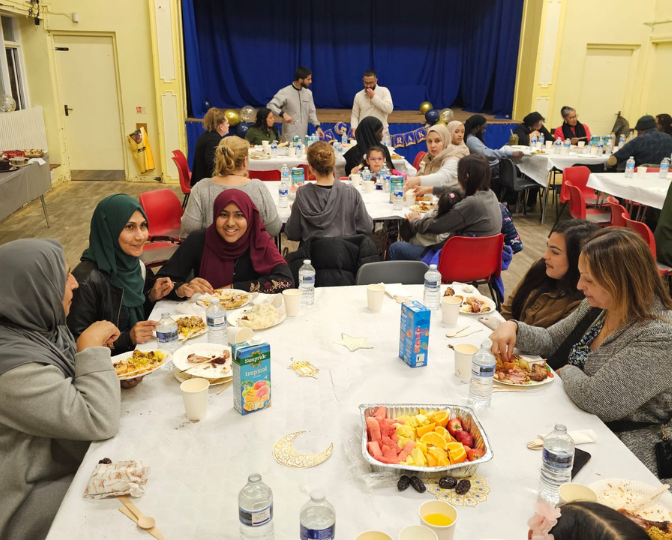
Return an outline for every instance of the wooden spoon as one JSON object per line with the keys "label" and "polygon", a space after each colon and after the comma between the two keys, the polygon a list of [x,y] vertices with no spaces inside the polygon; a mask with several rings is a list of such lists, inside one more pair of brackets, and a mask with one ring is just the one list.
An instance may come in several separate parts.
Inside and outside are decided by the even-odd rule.
{"label": "wooden spoon", "polygon": [[152,529],[156,523],[154,518],[145,516],[126,496],[119,496],[119,500],[132,512],[133,512],[138,519],[137,523],[140,528],[145,529]]}

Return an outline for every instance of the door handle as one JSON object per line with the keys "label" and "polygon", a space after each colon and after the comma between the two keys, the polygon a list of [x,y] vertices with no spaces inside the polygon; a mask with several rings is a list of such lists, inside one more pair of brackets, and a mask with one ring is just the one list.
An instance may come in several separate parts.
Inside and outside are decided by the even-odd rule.
{"label": "door handle", "polygon": [[73,111],[75,109],[70,108],[66,105],[64,105],[64,108],[65,116],[69,116],[69,111]]}

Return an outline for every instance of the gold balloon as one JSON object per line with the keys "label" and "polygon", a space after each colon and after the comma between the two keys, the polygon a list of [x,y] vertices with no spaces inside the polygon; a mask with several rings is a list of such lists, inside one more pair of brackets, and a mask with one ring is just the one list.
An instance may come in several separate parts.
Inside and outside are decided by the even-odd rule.
{"label": "gold balloon", "polygon": [[239,113],[235,110],[230,109],[226,109],[224,113],[227,119],[228,119],[229,125],[233,127],[240,123],[240,117]]}
{"label": "gold balloon", "polygon": [[433,109],[433,105],[429,102],[426,101],[422,103],[421,104],[419,108],[420,112],[424,115],[427,111]]}
{"label": "gold balloon", "polygon": [[446,126],[447,125],[446,122],[441,119],[438,121],[437,121],[435,125],[442,125]]}
{"label": "gold balloon", "polygon": [[441,120],[446,123],[447,123],[453,120],[454,116],[454,112],[450,108],[446,108],[441,111],[440,116],[440,120]]}

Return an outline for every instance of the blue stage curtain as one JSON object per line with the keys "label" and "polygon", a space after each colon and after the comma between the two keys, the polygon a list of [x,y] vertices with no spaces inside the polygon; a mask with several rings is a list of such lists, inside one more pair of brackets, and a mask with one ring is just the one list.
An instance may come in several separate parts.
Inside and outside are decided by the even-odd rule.
{"label": "blue stage curtain", "polygon": [[[484,137],[485,143],[489,148],[498,149],[509,142],[510,131],[516,126],[515,122],[510,124],[488,124]],[[200,122],[186,122],[186,128],[188,148],[187,156],[190,169],[192,168],[193,162],[193,152],[197,140],[204,131],[203,124]],[[395,152],[403,157],[412,164],[416,156],[419,152],[427,150],[425,141],[420,143],[406,147],[393,149]],[[406,133],[423,126],[423,124],[394,124],[389,124],[390,134]],[[322,124],[323,129],[333,129],[334,124]],[[312,125],[309,130],[312,132]]]}
{"label": "blue stage curtain", "polygon": [[414,110],[427,98],[437,108],[449,107],[459,96],[470,109],[482,110],[490,89],[494,87],[493,112],[510,115],[512,106],[523,0],[481,0],[477,2],[437,2],[421,5],[399,0],[390,0],[382,4],[373,0],[346,0],[331,2],[259,0],[253,4],[220,0],[182,0],[184,39],[190,101],[193,115],[201,118],[207,110],[206,102],[218,107],[237,108],[247,104],[257,107],[265,105],[279,89],[291,83],[295,69],[304,64],[314,72],[312,89],[317,108],[351,109],[354,96],[362,87],[362,74],[366,69],[375,68],[381,85],[390,88],[396,110]]}

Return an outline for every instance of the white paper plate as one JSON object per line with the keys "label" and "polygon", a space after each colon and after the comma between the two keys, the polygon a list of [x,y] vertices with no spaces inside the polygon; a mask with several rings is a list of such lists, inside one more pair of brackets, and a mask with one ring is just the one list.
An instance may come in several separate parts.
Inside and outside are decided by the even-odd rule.
{"label": "white paper plate", "polygon": [[[239,327],[241,326],[238,323],[238,319],[244,315],[247,310],[243,309],[239,309],[231,312],[227,314],[227,321],[230,326]],[[253,329],[255,332],[264,330],[278,325],[283,322],[286,318],[286,312],[284,306],[278,308],[278,319],[272,324],[264,328],[257,329]]]}
{"label": "white paper plate", "polygon": [[[173,363],[176,368],[182,370],[195,365],[186,359],[191,353],[204,356],[215,356],[221,354],[223,350],[227,350],[231,352],[229,346],[225,346],[212,343],[199,343],[186,345],[177,350],[173,356]],[[216,379],[232,376],[231,361],[231,356],[226,363],[213,368],[211,364],[195,367],[186,372],[194,376],[209,379]]]}
{"label": "white paper plate", "polygon": [[[253,298],[252,294],[246,291],[235,289],[217,289],[225,293],[233,293],[244,294],[248,296],[247,300],[244,304],[234,309],[239,309],[247,305],[251,302]],[[203,307],[209,307],[211,299],[213,295],[207,294],[202,294],[196,301],[197,304]],[[224,306],[226,310],[230,309]]]}
{"label": "white paper plate", "polygon": [[[550,384],[554,381],[557,376],[554,370],[549,366],[550,373],[548,377],[542,381],[538,382],[534,381],[530,381],[526,383],[522,384],[516,384],[509,381],[501,381],[496,378],[493,378],[493,381],[499,384],[509,386],[520,387],[524,388],[541,386],[545,385]],[[529,362],[531,360],[526,358]]]}
{"label": "white paper plate", "polygon": [[[619,509],[629,502],[633,502],[640,497],[654,491],[656,487],[639,481],[623,479],[607,479],[594,482],[588,486],[597,494],[599,502],[614,509]],[[651,521],[672,521],[672,494],[667,491],[655,497],[646,505],[634,514]]]}
{"label": "white paper plate", "polygon": [[[181,383],[187,380],[195,378],[204,378],[204,377],[196,377],[189,374],[189,372],[181,372],[181,370],[176,367],[173,371],[174,377]],[[217,386],[223,384],[232,380],[232,375],[217,379],[210,379],[205,377],[205,379],[210,381],[210,386]]]}
{"label": "white paper plate", "polygon": [[[157,365],[149,370],[141,373],[119,376],[119,380],[128,380],[133,379],[139,377],[143,377],[151,374],[157,370],[166,363],[171,356],[169,352],[165,351],[159,349],[158,351],[162,352],[165,356],[161,363]],[[133,355],[134,350],[128,352],[117,355],[111,357],[112,363],[113,365],[118,362],[122,360],[130,359]],[[149,351],[141,351],[144,352],[151,352]]]}
{"label": "white paper plate", "polygon": [[[466,315],[477,316],[487,316],[496,313],[496,306],[495,302],[491,299],[480,294],[476,293],[461,293],[460,296],[464,296],[465,298],[461,307],[460,308],[460,314]],[[470,311],[465,311],[465,306],[466,298],[473,296],[484,302],[487,307],[491,308],[487,311],[483,311],[475,313]]]}

